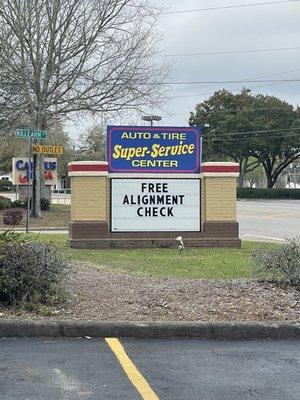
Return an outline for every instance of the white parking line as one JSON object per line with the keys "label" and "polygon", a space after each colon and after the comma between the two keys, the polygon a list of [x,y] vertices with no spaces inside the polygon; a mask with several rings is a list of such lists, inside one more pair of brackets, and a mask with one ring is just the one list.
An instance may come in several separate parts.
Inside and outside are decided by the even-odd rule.
{"label": "white parking line", "polygon": [[238,207],[244,208],[247,207],[268,207],[266,208],[272,207],[291,208],[300,208],[300,201],[298,200],[296,201],[299,203],[289,203],[285,202],[281,203],[265,202],[241,202],[237,202]]}
{"label": "white parking line", "polygon": [[265,239],[278,241],[283,242],[286,240],[284,239],[275,237],[263,236],[259,235],[245,234],[240,235],[243,237],[249,237]]}

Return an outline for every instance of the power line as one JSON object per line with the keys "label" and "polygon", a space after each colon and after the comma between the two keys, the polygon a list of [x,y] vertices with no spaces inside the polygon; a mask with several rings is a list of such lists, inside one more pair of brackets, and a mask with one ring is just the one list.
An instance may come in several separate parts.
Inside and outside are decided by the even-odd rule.
{"label": "power line", "polygon": [[[216,89],[214,92],[206,93],[189,94],[185,95],[178,95],[168,96],[169,101],[170,100],[174,99],[191,97],[206,96],[213,95],[220,89]],[[251,90],[263,87],[270,87],[282,85],[284,83],[279,83],[275,84],[269,85],[264,85],[254,86],[250,88]],[[232,89],[235,90],[240,90],[238,89]]]}
{"label": "power line", "polygon": [[[247,111],[255,111],[253,112],[264,110],[286,110],[289,108],[284,106],[283,106],[280,106],[276,107],[265,107],[247,108],[248,107],[243,108],[239,108],[235,110],[234,109],[230,110],[217,110],[218,111],[216,112],[226,113],[231,113]],[[211,111],[205,112],[207,114],[211,114],[215,112],[217,111],[216,110],[215,110]],[[291,107],[293,107],[292,105]]]}
{"label": "power line", "polygon": [[[174,99],[191,97],[206,96],[212,95],[216,92],[220,90],[224,90],[224,87],[223,89],[217,88],[219,89],[215,89],[213,92],[201,93],[190,94],[176,95],[168,95],[168,99],[170,100]],[[286,83],[274,83],[276,84],[264,85],[258,85],[250,87],[249,89],[255,89],[259,88],[279,86]],[[234,89],[230,89],[233,90],[240,90],[240,88],[236,88]],[[291,81],[290,83],[292,83]]]}
{"label": "power line", "polygon": [[[168,99],[171,100],[181,98],[193,97],[204,96],[214,95],[217,92],[215,91],[219,91],[221,89],[217,89],[213,92],[201,93],[192,94],[176,95],[174,95],[168,96]],[[285,83],[274,83],[276,84],[264,85],[258,85],[250,87],[249,89],[255,89],[263,87],[271,87],[278,86],[283,84]],[[239,89],[231,89],[234,90],[241,90]]]}
{"label": "power line", "polygon": [[[220,137],[211,138],[211,141],[217,141],[222,140],[231,141],[235,141],[239,142],[247,140],[260,139],[273,139],[288,138],[299,137],[295,134],[287,133],[283,135],[281,134],[274,136],[276,135],[265,135],[267,134],[260,135],[240,137],[227,137],[223,138],[224,135],[220,135]],[[203,139],[206,140],[210,138],[206,137]]]}
{"label": "power line", "polygon": [[193,97],[204,96],[213,94],[216,92],[207,92],[209,93],[204,93],[192,94],[182,95],[168,96],[169,99],[175,99],[180,98]]}
{"label": "power line", "polygon": [[245,83],[281,83],[296,82],[300,82],[300,78],[296,78],[294,79],[284,79],[278,80],[274,79],[266,80],[234,80],[214,81],[189,81],[183,82],[185,81],[169,82],[158,82],[154,84],[161,85],[189,85],[194,84],[192,85],[199,84],[224,84]]}
{"label": "power line", "polygon": [[[246,111],[252,111],[271,110],[284,110],[287,108],[285,107],[272,107],[268,108],[260,107],[259,107],[251,109],[251,108],[238,109],[234,110],[218,110],[218,112],[222,112],[226,114],[229,114],[237,112]],[[165,118],[168,117],[172,117],[178,115],[187,115],[185,116],[190,117],[188,114],[194,111],[187,111],[189,112],[181,113],[170,113],[162,116]],[[215,112],[216,111],[213,111],[209,112],[205,112],[205,114],[211,114]]]}
{"label": "power line", "polygon": [[298,68],[296,69],[284,71],[279,72],[270,74],[258,75],[249,78],[245,78],[246,80],[249,79],[258,79],[267,77],[271,77],[280,75],[284,75],[290,73],[298,72],[300,69]]}
{"label": "power line", "polygon": [[[248,142],[248,143],[254,140],[255,139],[262,139],[270,141],[274,140],[283,139],[281,140],[288,139],[292,139],[297,137],[297,135],[293,134],[284,134],[286,135],[272,136],[269,135],[265,136],[256,136],[252,137],[234,138],[236,137],[230,138],[225,138],[225,139],[221,137],[219,138],[212,138],[211,141],[214,142],[225,142],[223,141],[235,143]],[[205,137],[204,140],[206,139]],[[300,156],[300,151],[299,154]]]}
{"label": "power line", "polygon": [[221,55],[232,54],[251,53],[270,52],[294,50],[299,50],[300,46],[295,46],[297,47],[289,47],[275,48],[255,49],[239,50],[217,51],[213,52],[213,51],[202,52],[196,53],[188,53],[168,54],[157,55],[154,57],[181,57],[192,56]]}
{"label": "power line", "polygon": [[164,15],[169,14],[179,14],[195,12],[201,12],[218,10],[231,9],[239,8],[252,7],[270,5],[282,4],[287,3],[295,3],[300,1],[300,0],[283,0],[279,1],[272,1],[261,3],[251,3],[247,4],[235,5],[222,6],[206,8],[192,9],[187,10],[169,11],[162,12],[160,13]]}
{"label": "power line", "polygon": [[[300,69],[296,69],[269,74],[259,75],[258,75],[246,78],[245,79],[245,80],[258,79],[264,78],[267,77],[272,77],[282,75],[291,74],[289,73],[299,72]],[[170,89],[170,91],[182,91],[186,89],[184,88],[176,88],[174,89]],[[207,95],[215,93],[213,92],[209,92],[211,93],[195,94],[196,95]],[[207,87],[210,87],[210,85],[207,85]],[[253,87],[256,88],[257,86]],[[273,86],[272,84],[271,86]],[[191,93],[190,95],[192,95]]]}
{"label": "power line", "polygon": [[[273,135],[266,135],[266,134],[258,136],[257,135],[253,136],[237,137],[222,137],[225,135],[220,135],[220,137],[212,138],[211,139],[212,142],[218,142],[220,141],[225,142],[223,141],[230,142],[236,142],[241,143],[246,142],[250,142],[256,139],[274,140],[283,139],[289,139],[298,138],[297,134],[288,132],[283,135],[281,134],[275,136]],[[205,141],[209,139],[208,137],[205,137],[204,140]]]}
{"label": "power line", "polygon": [[[253,131],[237,132],[227,133],[220,135],[223,137],[229,136],[231,137],[233,136],[254,134],[257,135],[263,133],[263,134],[270,133],[286,131],[300,130],[300,127],[299,127],[295,126],[297,127],[287,128],[276,129],[270,130],[265,130]],[[246,137],[238,137],[240,138],[235,138],[238,139],[243,139]],[[293,135],[298,135],[297,133],[293,133]],[[261,136],[254,136],[259,138]]]}
{"label": "power line", "polygon": [[[283,140],[287,138],[285,136],[281,136],[279,137],[273,138],[267,137],[263,137],[260,139],[266,140],[270,140],[270,143],[273,144],[275,140],[279,140],[279,139]],[[233,144],[231,145],[238,144],[239,144],[239,140],[233,139],[230,139],[226,140],[227,145],[228,144]],[[249,138],[243,140],[243,143],[249,146],[253,146],[252,139]],[[219,140],[213,140],[212,142],[219,145],[222,145],[223,141]]]}
{"label": "power line", "polygon": [[[216,91],[216,90],[212,92],[201,93],[182,95],[178,95],[168,96],[169,101],[170,100],[179,98],[194,97],[210,95],[214,95]],[[283,75],[290,73],[298,72],[300,70],[298,69],[292,69],[294,70],[289,70],[270,74],[266,74],[253,77],[256,78],[270,77],[274,76]],[[172,117],[176,115],[184,115],[188,116],[188,114],[191,111],[183,113],[170,113],[165,116],[166,117]],[[181,91],[187,89],[185,88],[178,88],[174,89],[170,89],[170,91]],[[262,85],[256,86],[258,85],[252,87],[255,89],[256,88],[270,86],[275,86],[273,85]],[[251,78],[246,79],[247,81],[251,79]]]}
{"label": "power line", "polygon": [[[246,108],[242,108],[234,110],[218,110],[219,113],[230,114],[238,112],[249,111],[253,111],[253,112],[265,110],[285,110],[288,108],[286,107],[283,106],[279,107],[266,107]],[[163,116],[164,117],[172,117],[176,115],[185,115],[188,117],[189,117],[188,113],[194,112],[192,111],[187,111],[189,112],[181,113],[170,113]],[[212,114],[216,111],[215,110],[213,111],[205,111],[205,114]],[[182,96],[177,96],[180,97],[184,97]]]}

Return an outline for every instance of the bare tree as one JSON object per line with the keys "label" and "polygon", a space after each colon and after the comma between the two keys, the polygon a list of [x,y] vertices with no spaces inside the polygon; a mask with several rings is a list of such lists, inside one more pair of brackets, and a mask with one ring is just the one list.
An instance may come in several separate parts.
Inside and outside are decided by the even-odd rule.
{"label": "bare tree", "polygon": [[[1,0],[0,7],[0,105],[2,105],[3,120],[28,120],[34,129],[46,129],[54,118],[64,118],[78,112],[90,112],[94,113],[115,112],[125,109],[143,110],[146,106],[159,104],[163,96],[162,83],[168,71],[168,66],[155,64],[151,56],[155,53],[159,37],[156,28],[157,12],[150,7],[147,0]],[[35,217],[41,216],[38,190],[34,201]],[[40,186],[40,160],[37,159],[36,178],[36,187]]]}

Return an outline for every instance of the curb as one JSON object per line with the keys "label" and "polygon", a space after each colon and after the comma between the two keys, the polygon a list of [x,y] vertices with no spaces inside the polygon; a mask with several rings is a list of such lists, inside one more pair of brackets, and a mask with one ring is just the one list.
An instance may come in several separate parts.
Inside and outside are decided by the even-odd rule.
{"label": "curb", "polygon": [[[29,230],[29,232],[44,231],[68,231],[69,228],[67,227],[30,227]],[[26,228],[17,228],[13,230],[19,232],[25,232],[26,230]]]}
{"label": "curb", "polygon": [[300,322],[188,322],[112,322],[90,321],[47,321],[25,320],[2,320],[0,323],[0,337],[82,337],[86,336],[95,337],[121,337],[144,338],[192,338],[216,340],[257,339],[300,339]]}

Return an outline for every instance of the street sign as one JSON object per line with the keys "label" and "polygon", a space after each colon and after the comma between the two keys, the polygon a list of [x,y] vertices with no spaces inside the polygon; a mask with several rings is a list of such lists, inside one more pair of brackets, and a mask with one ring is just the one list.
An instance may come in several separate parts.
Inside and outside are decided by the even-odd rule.
{"label": "street sign", "polygon": [[46,139],[47,135],[47,133],[46,131],[34,130],[30,130],[20,129],[15,132],[16,137],[20,138],[35,139]]}
{"label": "street sign", "polygon": [[62,146],[55,146],[47,145],[49,146],[43,145],[33,145],[32,148],[32,152],[35,154],[47,154],[56,155],[60,155],[64,153],[64,147]]}

